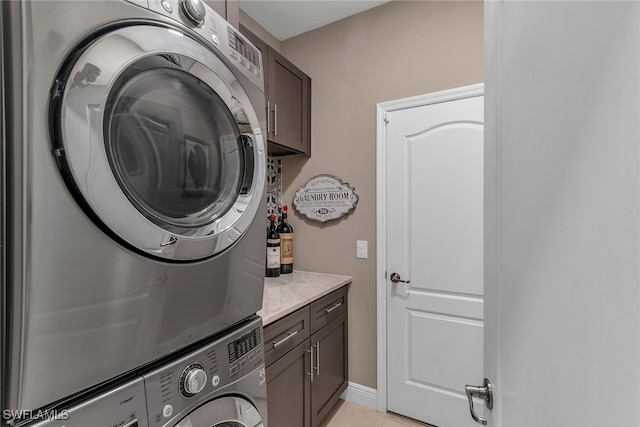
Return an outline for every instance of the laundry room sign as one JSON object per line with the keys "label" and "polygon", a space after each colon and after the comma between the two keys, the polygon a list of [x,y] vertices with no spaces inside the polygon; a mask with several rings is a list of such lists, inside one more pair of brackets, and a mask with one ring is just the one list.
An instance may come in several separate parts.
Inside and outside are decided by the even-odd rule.
{"label": "laundry room sign", "polygon": [[322,174],[314,177],[296,191],[293,202],[296,209],[299,213],[308,217],[309,219],[321,222],[325,222],[337,219],[347,214],[355,209],[359,198],[354,188],[336,176],[326,174]]}

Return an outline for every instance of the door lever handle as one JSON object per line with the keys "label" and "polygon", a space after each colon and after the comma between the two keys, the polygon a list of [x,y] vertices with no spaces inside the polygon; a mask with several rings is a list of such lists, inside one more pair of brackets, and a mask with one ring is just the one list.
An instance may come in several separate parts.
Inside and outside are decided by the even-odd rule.
{"label": "door lever handle", "polygon": [[409,284],[410,282],[410,280],[402,280],[400,275],[399,274],[394,272],[390,275],[390,279],[393,283],[397,283],[400,282]]}
{"label": "door lever handle", "polygon": [[493,407],[493,395],[492,386],[489,380],[485,377],[482,387],[477,386],[465,385],[465,392],[468,399],[470,409],[471,417],[478,423],[485,425],[487,424],[487,418],[479,416],[475,413],[474,408],[473,397],[478,397],[484,400],[486,407],[491,410]]}

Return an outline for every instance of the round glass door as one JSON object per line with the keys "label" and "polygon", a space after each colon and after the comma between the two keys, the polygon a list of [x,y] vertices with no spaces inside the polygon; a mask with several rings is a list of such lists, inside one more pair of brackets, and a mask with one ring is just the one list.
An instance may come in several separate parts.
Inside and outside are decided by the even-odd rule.
{"label": "round glass door", "polygon": [[239,195],[244,175],[253,173],[245,162],[242,137],[236,121],[224,101],[209,87],[196,77],[182,71],[170,68],[169,59],[152,57],[138,62],[119,77],[117,84],[111,91],[105,114],[104,131],[106,151],[111,167],[120,186],[131,202],[141,213],[160,226],[199,227],[215,221],[229,210]]}
{"label": "round glass door", "polygon": [[155,257],[179,261],[203,259],[224,250],[240,238],[252,222],[263,194],[265,167],[265,151],[257,116],[251,102],[231,71],[213,52],[198,42],[174,30],[149,25],[122,28],[102,36],[87,47],[67,72],[64,92],[52,101],[53,120],[59,122],[54,143],[59,165],[68,184],[82,204],[109,233],[133,249]]}

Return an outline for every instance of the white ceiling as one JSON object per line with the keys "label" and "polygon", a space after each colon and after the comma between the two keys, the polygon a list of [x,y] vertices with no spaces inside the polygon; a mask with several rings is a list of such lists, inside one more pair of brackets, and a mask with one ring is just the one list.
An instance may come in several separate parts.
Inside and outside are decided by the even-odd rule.
{"label": "white ceiling", "polygon": [[385,3],[391,0],[239,0],[239,5],[242,10],[276,38],[281,41],[320,27]]}

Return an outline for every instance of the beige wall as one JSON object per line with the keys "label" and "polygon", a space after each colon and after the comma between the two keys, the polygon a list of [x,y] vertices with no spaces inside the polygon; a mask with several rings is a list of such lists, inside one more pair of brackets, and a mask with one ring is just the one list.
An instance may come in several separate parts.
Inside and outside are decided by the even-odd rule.
{"label": "beige wall", "polygon": [[[291,204],[295,191],[312,177],[321,173],[334,174],[354,186],[360,198],[357,208],[351,215],[324,225],[310,221],[294,212],[290,220],[296,232],[295,251],[295,269],[351,275],[353,279],[349,295],[349,380],[376,389],[376,103],[483,82],[483,3],[479,1],[410,1],[396,0],[389,3],[280,43],[280,52],[312,77],[312,157],[296,156],[283,158],[283,203]],[[356,259],[356,240],[367,240],[369,244],[369,259]]]}

